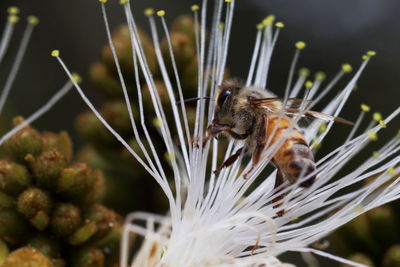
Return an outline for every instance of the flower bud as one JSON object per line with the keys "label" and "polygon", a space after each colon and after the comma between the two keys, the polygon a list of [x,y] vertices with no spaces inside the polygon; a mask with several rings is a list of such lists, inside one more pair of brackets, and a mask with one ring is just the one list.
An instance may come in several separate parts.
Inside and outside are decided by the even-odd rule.
{"label": "flower bud", "polygon": [[[367,256],[361,253],[357,253],[352,255],[349,257],[349,260],[362,264],[366,265],[367,266],[374,266],[373,261]],[[342,265],[342,267],[350,267],[353,265],[349,265],[345,264],[346,265]]]}
{"label": "flower bud", "polygon": [[28,171],[25,166],[15,163],[11,161],[0,160],[0,190],[4,192],[12,195],[16,195],[23,191],[30,185],[31,181],[30,175]]}
{"label": "flower bud", "polygon": [[84,216],[85,220],[88,221],[95,222],[97,227],[97,233],[93,236],[92,240],[96,240],[96,245],[101,245],[118,242],[121,226],[123,223],[123,219],[117,214],[113,211],[108,209],[102,205],[96,204],[86,210]]}
{"label": "flower bud", "polygon": [[182,70],[181,77],[182,87],[183,91],[183,95],[187,98],[195,97],[196,96],[196,92],[198,85],[198,65],[199,63],[197,57],[194,57],[190,63],[187,66],[183,72]]}
{"label": "flower bud", "polygon": [[2,265],[9,253],[8,247],[7,247],[6,243],[4,243],[0,238],[0,266]]}
{"label": "flower bud", "polygon": [[[88,113],[84,113],[79,116],[76,122],[76,127],[78,132],[89,141],[102,148],[107,147],[120,147],[119,142],[115,138],[102,124],[95,115],[90,112]],[[126,105],[124,101],[113,101],[105,104],[100,111],[105,120],[109,122],[109,123],[117,132],[123,136],[129,134],[131,134],[132,130],[129,116],[128,111]],[[137,117],[134,109],[134,117]]]}
{"label": "flower bud", "polygon": [[[35,130],[29,126],[26,126],[15,134],[5,141],[4,146],[7,151],[11,157],[21,162],[24,162],[25,158],[28,154],[35,156],[39,154],[42,150],[42,142],[40,134]],[[24,121],[22,117],[16,117],[14,120],[14,125],[16,126]]]}
{"label": "flower bud", "polygon": [[[166,107],[170,105],[169,97],[168,94],[167,89],[164,84],[163,81],[157,80],[155,80],[155,85],[159,96],[163,107]],[[150,90],[150,89],[147,85],[147,84],[142,87],[142,96],[144,108],[147,111],[154,112],[151,95]],[[169,111],[169,108],[164,111]]]}
{"label": "flower bud", "polygon": [[[186,35],[181,33],[171,33],[170,37],[172,50],[173,50],[174,56],[177,66],[179,70],[185,70],[185,68],[192,60],[196,55],[196,50],[194,42]],[[161,44],[162,53],[164,58],[170,67],[172,68],[171,61],[170,52],[170,48],[167,39],[164,39]]]}
{"label": "flower bud", "polygon": [[[82,163],[76,163],[68,168],[66,168],[61,172],[59,182],[57,186],[57,191],[63,196],[67,199],[74,202],[81,202],[85,200],[87,195],[91,194],[95,191],[94,188],[96,186],[101,186],[102,183],[98,184],[97,180],[102,178],[98,176],[98,172],[96,172],[86,164]],[[92,200],[97,200],[92,198],[91,195]]]}
{"label": "flower bud", "polygon": [[44,230],[47,226],[50,220],[49,216],[52,206],[52,200],[50,194],[38,188],[30,188],[25,191],[19,196],[17,205],[18,211],[22,214],[28,219],[29,219],[33,226],[39,230]]}
{"label": "flower bud", "polygon": [[10,244],[19,244],[28,237],[31,231],[31,228],[27,221],[14,209],[0,209],[0,239],[1,239]]}
{"label": "flower bud", "polygon": [[79,208],[71,204],[61,203],[56,206],[53,211],[50,226],[53,233],[57,236],[67,236],[71,234],[77,230],[81,222],[80,212]]}
{"label": "flower bud", "polygon": [[400,245],[395,245],[391,247],[386,251],[386,252],[383,259],[383,263],[382,266],[385,267],[399,267],[400,265]]}
{"label": "flower bud", "polygon": [[100,249],[91,247],[87,247],[79,250],[75,252],[72,256],[72,266],[75,267],[101,267],[105,266],[105,256],[103,252]]}
{"label": "flower bud", "polygon": [[91,66],[89,72],[90,78],[96,88],[99,88],[106,96],[113,97],[119,97],[123,95],[123,93],[121,85],[117,79],[112,75],[108,69],[104,64],[100,62],[97,62],[92,65]]}
{"label": "flower bud", "polygon": [[50,150],[44,151],[38,158],[34,159],[31,163],[31,167],[34,174],[37,180],[38,184],[39,184],[48,188],[54,188],[57,183],[59,176],[61,172],[67,165],[67,161],[66,157],[56,150],[51,148]]}
{"label": "flower bud", "polygon": [[63,131],[58,134],[47,132],[42,133],[42,138],[44,146],[43,149],[46,150],[56,149],[58,152],[65,156],[66,160],[69,162],[71,161],[73,153],[73,147],[72,142],[70,137],[66,131]]}
{"label": "flower bud", "polygon": [[83,113],[78,116],[75,122],[75,127],[79,135],[97,147],[105,148],[116,147],[118,143],[112,134],[108,132],[106,128],[101,124],[98,119],[92,112],[88,111]]}
{"label": "flower bud", "polygon": [[53,238],[46,235],[40,234],[39,234],[30,239],[28,242],[29,247],[36,249],[38,251],[44,255],[50,258],[60,257],[60,249],[59,244],[56,239]]}
{"label": "flower bud", "polygon": [[176,33],[185,34],[194,44],[195,40],[195,25],[194,20],[192,16],[184,15],[175,19],[171,27],[171,32]]}
{"label": "flower bud", "polygon": [[35,249],[26,247],[13,251],[6,259],[6,260],[2,266],[3,267],[17,267],[15,266],[22,267],[53,267],[53,266],[50,259]]}
{"label": "flower bud", "polygon": [[397,220],[393,210],[388,206],[382,206],[374,209],[368,212],[367,215],[369,219],[371,227],[371,232],[373,236],[376,243],[385,244],[393,244],[397,239],[399,235]]}
{"label": "flower bud", "polygon": [[[132,46],[130,36],[129,29],[127,25],[122,25],[114,31],[112,35],[113,43],[115,47],[121,67],[122,71],[129,74],[133,73],[133,65]],[[154,48],[150,39],[146,32],[138,28],[139,37],[141,41],[142,45],[150,70],[154,75],[158,69],[158,65],[156,57]],[[114,60],[111,49],[108,44],[102,49],[101,56],[102,60],[107,66],[111,70],[115,73],[115,65]]]}
{"label": "flower bud", "polygon": [[81,227],[76,230],[72,235],[68,237],[68,243],[75,246],[76,245],[80,245],[87,241],[96,233],[97,229],[96,223],[94,222],[87,222]]}
{"label": "flower bud", "polygon": [[367,214],[362,214],[357,218],[344,225],[340,230],[343,236],[345,236],[347,244],[353,248],[359,248],[361,247],[366,248],[366,247],[373,251],[377,251],[379,249],[377,244],[373,240],[371,234],[371,227],[368,221]]}
{"label": "flower bud", "polygon": [[8,208],[12,207],[15,203],[16,202],[15,198],[12,197],[8,195],[3,192],[0,191],[0,208]]}

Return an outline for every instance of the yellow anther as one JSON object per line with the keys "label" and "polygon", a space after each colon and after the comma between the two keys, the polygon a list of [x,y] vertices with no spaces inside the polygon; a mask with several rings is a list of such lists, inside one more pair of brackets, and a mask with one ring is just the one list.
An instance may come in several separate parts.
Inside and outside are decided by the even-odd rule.
{"label": "yellow anther", "polygon": [[225,0],[226,3],[230,3],[234,0]]}
{"label": "yellow anther", "polygon": [[317,149],[321,148],[322,144],[316,140],[314,140],[311,145],[311,146],[313,149]]}
{"label": "yellow anther", "polygon": [[123,5],[127,4],[129,1],[130,0],[120,0],[120,4]]}
{"label": "yellow anther", "polygon": [[19,17],[16,15],[9,15],[8,18],[8,22],[13,23],[17,23],[19,21]]}
{"label": "yellow anther", "polygon": [[299,71],[299,75],[303,77],[307,77],[310,73],[309,69],[305,68],[301,68]]}
{"label": "yellow anther", "polygon": [[297,49],[301,50],[305,48],[306,47],[306,43],[302,41],[297,41],[295,45]]}
{"label": "yellow anther", "polygon": [[191,8],[192,11],[194,12],[199,10],[199,8],[200,10],[199,5],[192,5]]}
{"label": "yellow anther", "polygon": [[78,83],[78,84],[82,82],[82,79],[80,75],[76,73],[72,73],[72,80],[77,83]]}
{"label": "yellow anther", "polygon": [[166,152],[164,155],[165,160],[169,161],[173,161],[175,158],[174,154]]}
{"label": "yellow anther", "polygon": [[99,0],[100,3],[107,3],[108,0]]}
{"label": "yellow anther", "polygon": [[372,51],[368,51],[367,54],[367,56],[371,57],[376,55],[376,52],[371,50]]}
{"label": "yellow anther", "polygon": [[219,25],[219,29],[222,30],[223,30],[225,26],[224,22],[220,22]]}
{"label": "yellow anther", "polygon": [[387,126],[387,124],[382,120],[380,120],[379,123],[382,128],[386,128]]}
{"label": "yellow anther", "polygon": [[395,168],[392,167],[388,169],[388,173],[391,175],[396,175],[397,172]]}
{"label": "yellow anther", "polygon": [[315,74],[315,78],[317,81],[321,81],[321,82],[325,80],[326,78],[326,74],[323,72],[318,72]]}
{"label": "yellow anther", "polygon": [[266,17],[262,22],[264,26],[268,26],[272,25],[275,19],[275,16],[274,15],[270,15]]}
{"label": "yellow anther", "polygon": [[59,57],[60,52],[58,51],[60,50],[54,50],[51,52],[51,56],[54,57]]}
{"label": "yellow anther", "polygon": [[342,71],[346,73],[348,73],[352,72],[353,69],[351,65],[349,64],[343,64],[342,67]]}
{"label": "yellow anther", "polygon": [[309,89],[313,87],[313,85],[314,85],[312,81],[308,81],[305,83],[305,87]]}
{"label": "yellow anther", "polygon": [[373,141],[377,141],[378,140],[378,136],[376,132],[370,132],[368,136],[369,136],[369,139]]}
{"label": "yellow anther", "polygon": [[372,116],[374,120],[378,122],[382,120],[382,114],[378,112],[374,112]]}
{"label": "yellow anther", "polygon": [[265,26],[264,24],[260,23],[259,24],[258,23],[256,27],[258,30],[262,30]]}
{"label": "yellow anther", "polygon": [[327,125],[325,124],[321,124],[319,128],[319,131],[322,133],[326,131],[327,129]]}
{"label": "yellow anther", "polygon": [[373,155],[373,157],[377,159],[378,157],[379,159],[379,152],[375,151],[374,151],[372,155]]}
{"label": "yellow anther", "polygon": [[152,16],[154,13],[154,9],[150,8],[148,8],[144,10],[144,14],[147,16]]}
{"label": "yellow anther", "polygon": [[284,28],[285,26],[286,25],[282,22],[279,22],[275,23],[275,26],[278,28]]}
{"label": "yellow anther", "polygon": [[28,16],[27,20],[29,24],[33,25],[37,25],[39,22],[39,21],[38,17],[34,16]]}
{"label": "yellow anther", "polygon": [[161,17],[165,15],[166,12],[164,10],[160,10],[158,11],[157,12],[157,16]]}
{"label": "yellow anther", "polygon": [[7,10],[10,15],[15,15],[19,14],[20,11],[18,7],[12,6],[7,9]]}
{"label": "yellow anther", "polygon": [[364,112],[369,112],[371,108],[367,105],[365,104],[361,104],[361,110]]}
{"label": "yellow anther", "polygon": [[370,57],[367,55],[363,55],[362,57],[362,61],[363,59],[364,61],[369,59]]}
{"label": "yellow anther", "polygon": [[163,123],[161,119],[157,117],[153,119],[152,123],[154,127],[159,128],[163,125]]}

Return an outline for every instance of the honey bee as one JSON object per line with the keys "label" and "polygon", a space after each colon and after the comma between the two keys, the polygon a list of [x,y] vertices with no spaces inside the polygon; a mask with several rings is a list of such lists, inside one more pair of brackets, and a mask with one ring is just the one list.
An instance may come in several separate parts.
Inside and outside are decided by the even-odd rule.
{"label": "honey bee", "polygon": [[[252,156],[251,168],[244,175],[244,179],[253,170],[263,157],[266,149],[283,138],[282,144],[272,156],[271,161],[277,169],[275,188],[287,181],[292,184],[300,177],[310,177],[299,185],[303,187],[309,187],[314,183],[316,166],[313,154],[300,128],[290,116],[298,115],[302,117],[310,117],[330,121],[335,121],[351,125],[352,123],[344,119],[313,111],[296,108],[293,106],[308,102],[306,100],[295,98],[290,98],[285,101],[281,98],[274,97],[265,90],[242,86],[237,80],[226,80],[219,88],[215,97],[215,111],[214,118],[208,127],[204,139],[204,143],[221,133],[225,134],[234,139],[244,141],[244,146],[228,158],[215,172],[217,173],[225,167],[232,165],[242,153],[249,152]],[[293,127],[291,131],[285,134],[289,127]]]}

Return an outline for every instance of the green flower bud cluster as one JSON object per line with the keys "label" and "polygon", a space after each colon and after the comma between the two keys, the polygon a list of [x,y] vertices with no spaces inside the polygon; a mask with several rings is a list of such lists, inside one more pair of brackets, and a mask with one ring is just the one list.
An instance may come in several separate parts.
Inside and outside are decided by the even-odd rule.
{"label": "green flower bud cluster", "polygon": [[395,206],[384,206],[376,208],[362,215],[345,225],[336,232],[331,235],[332,247],[347,254],[351,260],[370,266],[395,267],[400,267],[400,242],[399,221],[396,210],[400,207]]}
{"label": "green flower bud cluster", "polygon": [[[27,125],[3,144],[4,156],[0,158],[0,266],[4,267],[11,266],[110,266],[117,262],[117,257],[120,231],[122,224],[122,218],[114,212],[103,206],[99,202],[104,194],[105,188],[104,179],[101,172],[92,168],[87,164],[73,161],[72,143],[66,131],[59,134],[47,132],[41,133]],[[23,122],[23,118],[16,118],[13,123],[17,125]]]}

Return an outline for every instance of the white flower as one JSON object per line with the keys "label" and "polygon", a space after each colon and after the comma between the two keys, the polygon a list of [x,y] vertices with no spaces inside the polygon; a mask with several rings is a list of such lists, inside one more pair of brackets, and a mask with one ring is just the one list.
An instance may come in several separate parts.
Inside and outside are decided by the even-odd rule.
{"label": "white flower", "polygon": [[[131,9],[136,6],[121,0],[130,31],[133,51],[134,75],[137,82],[140,116],[140,121],[134,121],[131,109],[131,105],[118,60],[115,61],[131,118],[134,135],[144,154],[142,159],[126,142],[100,115],[75,81],[75,86],[84,100],[102,122],[143,166],[161,187],[169,201],[169,214],[165,216],[143,213],[133,213],[126,220],[121,257],[121,265],[182,267],[191,266],[288,266],[278,261],[276,257],[287,251],[309,252],[358,266],[363,266],[309,247],[313,243],[323,238],[336,229],[364,212],[399,198],[400,188],[394,175],[399,172],[399,138],[395,137],[379,149],[378,156],[367,158],[363,164],[341,176],[337,174],[400,112],[400,107],[386,118],[373,121],[367,129],[360,131],[359,127],[368,107],[364,106],[360,114],[343,145],[326,155],[318,157],[315,183],[309,188],[300,188],[300,183],[309,177],[300,177],[295,184],[285,184],[281,191],[274,189],[276,171],[267,175],[261,173],[279,146],[284,142],[284,138],[268,147],[261,163],[244,180],[243,175],[250,167],[250,162],[244,161],[243,157],[230,167],[223,169],[217,177],[212,171],[217,167],[218,140],[214,140],[203,148],[191,142],[193,136],[202,141],[205,126],[212,120],[213,102],[198,101],[195,129],[189,129],[178,72],[171,53],[175,72],[169,74],[160,51],[157,22],[169,40],[168,29],[164,19],[165,11],[157,11],[158,23],[151,9],[147,11],[158,61],[171,103],[169,107],[162,106],[143,51]],[[201,7],[193,6],[195,20],[200,29],[196,34],[199,62],[199,74],[198,97],[214,96],[216,89],[222,82],[228,51],[235,1],[221,0],[215,1],[210,40],[206,42],[206,19],[208,0],[203,0]],[[245,85],[260,88],[267,88],[268,71],[272,55],[282,23],[274,23],[274,17],[269,16],[258,27],[254,51]],[[144,77],[150,92],[159,123],[160,136],[171,159],[172,177],[166,177],[163,165],[147,131],[141,95],[140,77]],[[339,115],[366,65],[375,53],[371,51],[364,55],[359,68],[338,95],[321,111],[334,116]],[[318,75],[314,81],[306,83],[305,99],[314,99],[317,103],[346,73],[351,72],[351,66],[346,64],[327,86],[322,86],[323,75]],[[296,44],[295,56],[289,74],[285,97],[297,97],[307,78],[303,73],[294,81],[297,61],[301,50],[306,46],[302,41]],[[316,120],[304,129],[306,141],[313,142],[314,151],[329,132],[333,121],[324,126],[322,121]],[[128,239],[131,232],[142,235],[144,240],[140,250],[131,260],[128,254]],[[106,0],[100,0],[111,48],[116,59],[116,53],[111,40],[105,6]],[[240,145],[231,141],[225,155],[227,159]],[[270,202],[284,192],[286,194],[278,208]],[[179,147],[173,142],[171,134],[172,127],[178,132]],[[167,107],[173,110],[173,120],[167,119],[164,112]],[[56,57],[69,76],[73,77],[56,52]],[[363,180],[373,176],[378,177],[365,186]],[[276,213],[283,208],[286,212],[280,218]],[[242,172],[239,167],[243,163],[248,165]],[[174,189],[168,183],[171,178],[174,182]],[[149,143],[150,149],[146,149],[143,143]],[[212,160],[211,166],[207,165],[209,156]],[[218,26],[223,20],[225,27]],[[292,133],[289,127],[287,135]],[[144,132],[144,137],[138,134]]]}

